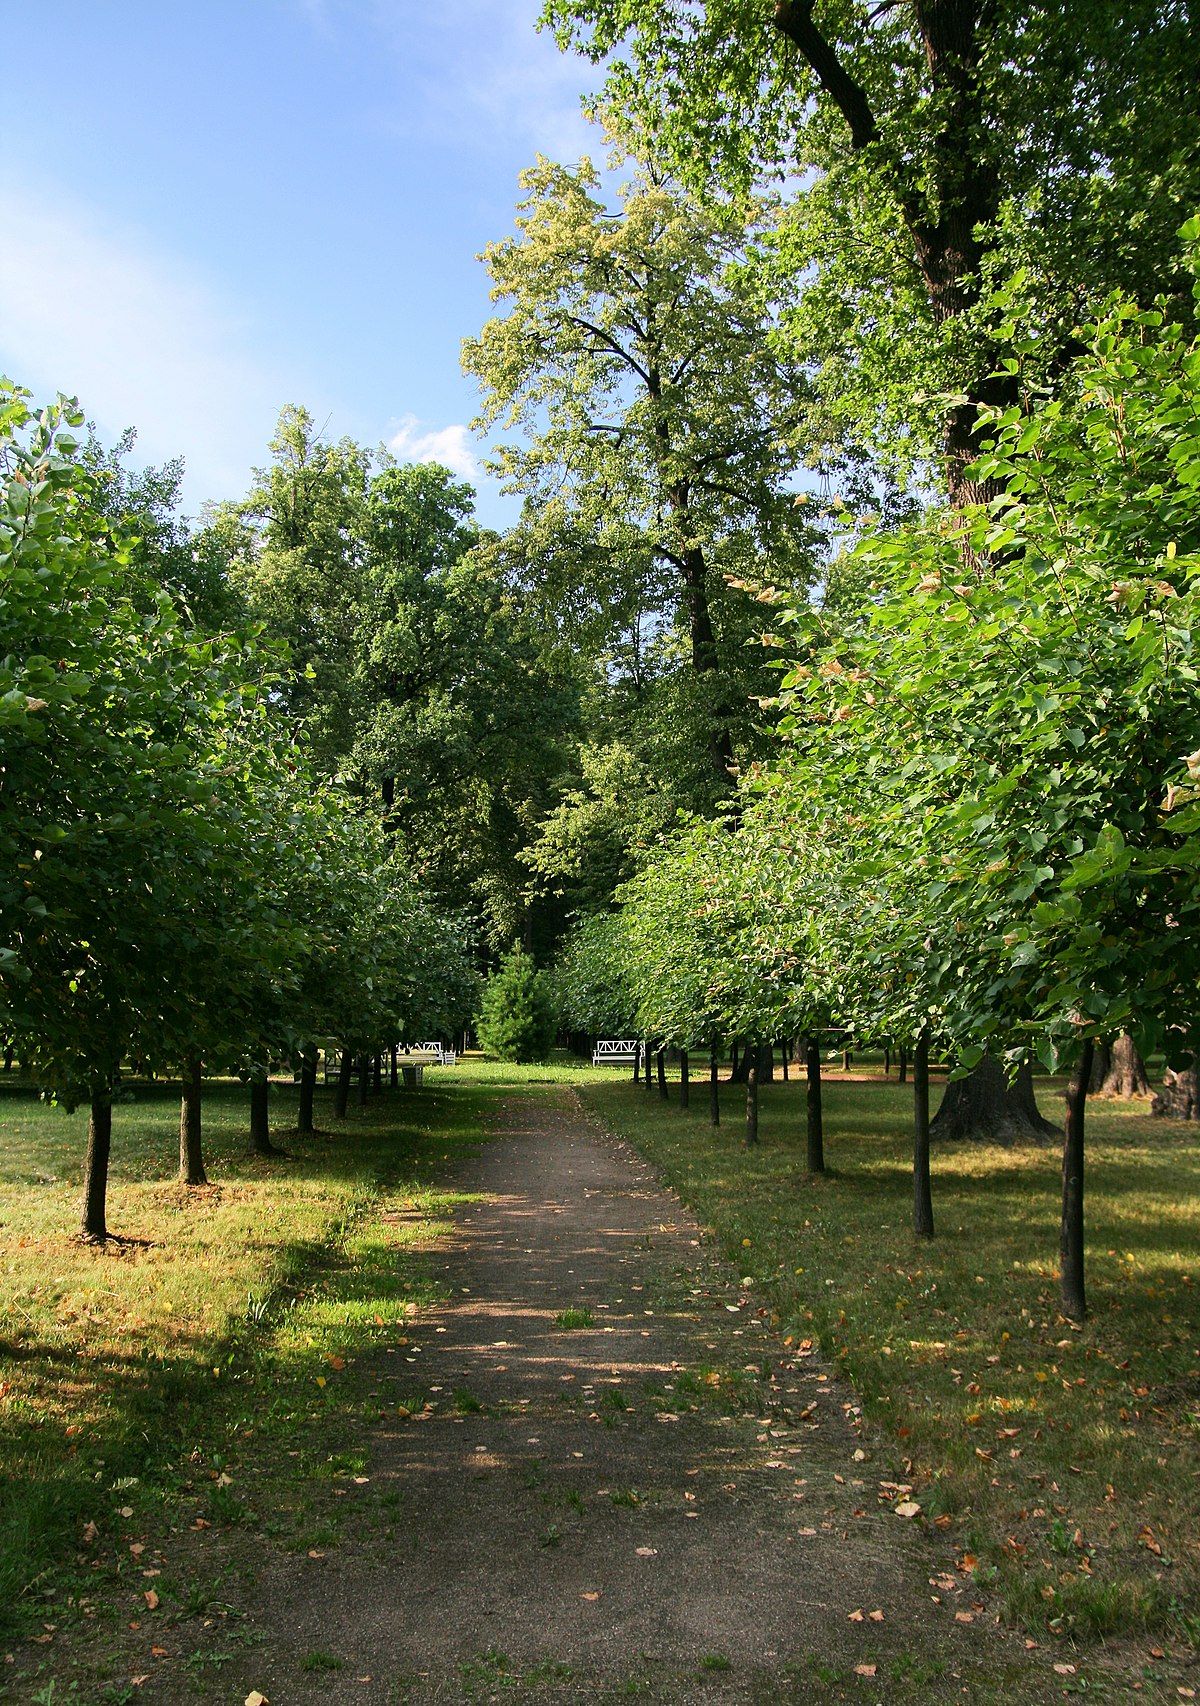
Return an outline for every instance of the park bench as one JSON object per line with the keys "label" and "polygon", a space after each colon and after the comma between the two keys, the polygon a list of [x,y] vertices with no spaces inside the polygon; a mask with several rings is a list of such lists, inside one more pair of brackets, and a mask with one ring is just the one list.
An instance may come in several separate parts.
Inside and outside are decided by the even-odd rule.
{"label": "park bench", "polygon": [[632,1065],[638,1055],[639,1045],[637,1039],[607,1039],[597,1040],[592,1056],[593,1066],[608,1065]]}

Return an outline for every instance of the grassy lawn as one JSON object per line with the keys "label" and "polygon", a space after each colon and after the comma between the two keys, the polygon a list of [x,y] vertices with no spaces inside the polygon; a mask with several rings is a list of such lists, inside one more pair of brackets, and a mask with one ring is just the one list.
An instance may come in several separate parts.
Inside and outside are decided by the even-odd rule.
{"label": "grassy lawn", "polygon": [[[68,1116],[7,1088],[0,1100],[0,1627],[8,1634],[86,1597],[82,1586],[126,1551],[123,1543],[155,1506],[178,1505],[191,1524],[239,1523],[246,1499],[270,1504],[295,1545],[308,1541],[312,1499],[245,1483],[227,1471],[258,1442],[256,1476],[281,1474],[295,1484],[338,1460],[328,1446],[358,1395],[349,1373],[357,1354],[383,1340],[396,1343],[407,1315],[433,1293],[425,1263],[408,1247],[435,1234],[458,1199],[439,1182],[478,1133],[499,1084],[436,1086],[373,1100],[340,1126],[329,1118],[329,1097],[318,1098],[319,1135],[302,1140],[286,1129],[296,1114],[291,1086],[272,1087],[273,1134],[289,1152],[286,1160],[259,1160],[249,1154],[247,1098],[240,1085],[207,1085],[204,1118],[210,1187],[190,1190],[176,1183],[178,1101],[168,1087],[138,1086],[115,1112],[108,1226],[122,1240],[97,1249],[74,1239],[86,1116]],[[301,1426],[303,1451],[289,1460],[280,1442]]]}
{"label": "grassy lawn", "polygon": [[[941,1525],[992,1605],[1035,1634],[1046,1626],[1084,1638],[1145,1630],[1196,1646],[1200,1639],[1200,1148],[1196,1126],[1147,1118],[1147,1103],[1089,1105],[1087,1191],[1089,1323],[1077,1330],[1056,1308],[1060,1159],[1055,1150],[943,1145],[933,1157],[936,1240],[921,1242],[911,1235],[910,1092],[891,1082],[828,1084],[825,1095],[827,1175],[805,1174],[803,1082],[763,1087],[759,1149],[741,1148],[742,1092],[723,1085],[723,1125],[715,1133],[707,1122],[707,1086],[694,1084],[690,1113],[632,1085],[613,1079],[582,1089],[587,1107],[654,1161],[749,1280],[789,1345],[802,1354],[814,1343],[839,1364],[888,1444],[896,1480],[913,1481],[922,1521]],[[1043,1113],[1060,1119],[1062,1085],[1038,1080]]]}
{"label": "grassy lawn", "polygon": [[[591,1111],[650,1157],[712,1232],[799,1360],[819,1345],[853,1384],[878,1441],[878,1475],[913,1484],[922,1523],[936,1524],[989,1605],[1042,1638],[1046,1627],[1083,1639],[1141,1632],[1175,1652],[1200,1643],[1200,1345],[1196,1332],[1200,1160],[1194,1127],[1146,1119],[1144,1107],[1095,1104],[1089,1114],[1089,1323],[1078,1331],[1057,1315],[1058,1154],[970,1146],[934,1154],[935,1242],[920,1245],[909,1232],[908,1093],[893,1082],[827,1085],[825,1178],[805,1175],[802,1082],[763,1088],[760,1147],[741,1148],[740,1090],[723,1086],[723,1126],[708,1127],[706,1086],[697,1082],[690,1115],[629,1083],[626,1072],[572,1067],[501,1068],[472,1062],[429,1075],[424,1090],[376,1098],[337,1127],[322,1091],[316,1138],[290,1135],[294,1090],[273,1088],[272,1126],[290,1158],[267,1162],[250,1156],[246,1097],[238,1085],[208,1087],[205,1142],[213,1186],[189,1191],[175,1183],[177,1100],[168,1087],[138,1086],[115,1114],[109,1225],[124,1241],[97,1250],[74,1240],[85,1125],[6,1087],[0,1102],[0,1621],[7,1636],[94,1634],[118,1585],[154,1595],[173,1617],[200,1617],[221,1595],[140,1557],[141,1536],[240,1526],[286,1548],[320,1548],[338,1539],[338,1484],[364,1467],[349,1447],[382,1412],[354,1365],[368,1350],[404,1346],[406,1321],[439,1292],[422,1249],[463,1199],[447,1181],[507,1091],[569,1081]],[[1039,1080],[1044,1112],[1058,1117],[1057,1085]]]}

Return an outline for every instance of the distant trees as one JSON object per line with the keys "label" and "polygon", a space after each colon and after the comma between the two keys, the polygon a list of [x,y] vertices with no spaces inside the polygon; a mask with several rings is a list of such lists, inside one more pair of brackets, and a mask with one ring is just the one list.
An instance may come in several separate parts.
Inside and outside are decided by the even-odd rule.
{"label": "distant trees", "polygon": [[[91,1122],[81,1230],[102,1240],[113,1086],[125,1058],[182,1069],[193,1090],[200,1061],[263,1077],[270,1059],[307,1056],[318,1039],[347,1035],[375,1047],[453,1007],[455,1019],[469,1011],[474,987],[455,929],[433,916],[380,830],[356,825],[338,798],[319,799],[304,755],[276,710],[272,674],[279,660],[246,633],[211,638],[188,626],[174,600],[138,572],[72,430],[82,418],[71,404],[32,413],[26,393],[7,385],[0,393],[0,1025],[41,1082],[67,1103],[89,1102]],[[204,1172],[194,1098],[181,1126],[181,1166],[193,1181]],[[331,941],[323,926],[357,888],[356,914],[371,932]]]}

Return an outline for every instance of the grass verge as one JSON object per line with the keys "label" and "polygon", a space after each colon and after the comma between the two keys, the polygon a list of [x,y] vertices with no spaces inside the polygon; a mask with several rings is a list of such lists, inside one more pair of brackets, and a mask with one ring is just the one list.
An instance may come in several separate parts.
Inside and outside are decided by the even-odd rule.
{"label": "grass verge", "polygon": [[[763,1087],[759,1148],[741,1147],[740,1091],[723,1086],[723,1126],[709,1127],[706,1098],[689,1112],[613,1079],[579,1086],[586,1107],[651,1159],[713,1234],[725,1256],[737,1264],[788,1344],[801,1357],[815,1344],[845,1372],[890,1453],[896,1480],[914,1483],[923,1521],[948,1529],[961,1567],[1016,1624],[1087,1638],[1151,1631],[1200,1644],[1200,1344],[1197,1340],[1197,1233],[1200,1228],[1200,1153],[1192,1127],[1147,1119],[1145,1105],[1093,1104],[1088,1113],[1088,1324],[1077,1330],[1057,1310],[1059,1159],[1054,1150],[945,1146],[934,1155],[935,1240],[911,1235],[910,1092],[884,1082],[826,1086],[826,1176],[805,1173],[803,1083]],[[1061,1086],[1042,1080],[1043,1112],[1059,1117]]]}

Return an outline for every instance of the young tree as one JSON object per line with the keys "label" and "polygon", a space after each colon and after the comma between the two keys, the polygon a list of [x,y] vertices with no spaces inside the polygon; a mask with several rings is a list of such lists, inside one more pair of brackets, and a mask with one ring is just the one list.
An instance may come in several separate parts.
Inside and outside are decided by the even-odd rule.
{"label": "young tree", "polygon": [[475,1027],[483,1050],[501,1059],[522,1062],[546,1059],[553,1044],[556,1024],[554,998],[546,977],[536,969],[531,958],[516,944],[483,988]]}

